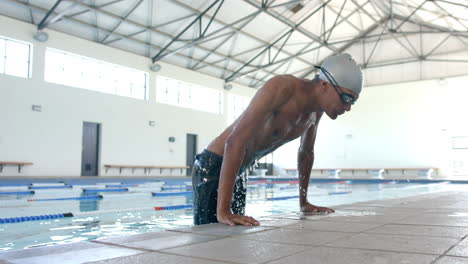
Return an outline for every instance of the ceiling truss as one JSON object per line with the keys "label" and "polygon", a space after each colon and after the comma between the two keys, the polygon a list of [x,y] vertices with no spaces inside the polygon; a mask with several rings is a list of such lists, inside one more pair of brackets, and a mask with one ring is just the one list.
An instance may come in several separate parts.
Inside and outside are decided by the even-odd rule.
{"label": "ceiling truss", "polygon": [[[459,14],[468,13],[468,0],[455,1],[443,0],[395,0],[385,1],[369,0],[365,1],[353,0],[238,0],[238,5],[243,4],[248,11],[229,22],[219,15],[226,9],[227,0],[198,0],[198,7],[181,0],[173,0],[171,6],[184,10],[163,21],[158,20],[158,0],[113,0],[106,2],[95,0],[50,0],[48,7],[32,4],[31,0],[4,0],[26,9],[25,21],[37,25],[38,32],[57,25],[63,20],[95,32],[92,40],[105,45],[119,46],[123,42],[145,47],[145,55],[154,63],[176,57],[178,61],[185,61],[182,66],[197,71],[216,72],[215,76],[229,82],[238,82],[253,87],[259,87],[270,77],[280,74],[292,74],[303,78],[310,77],[315,71],[313,65],[321,64],[326,55],[346,52],[353,47],[360,46],[362,55],[359,62],[364,69],[424,61],[455,63],[468,63],[468,57],[455,58],[441,56],[448,45],[454,45],[454,41],[468,50],[468,19]],[[396,59],[383,60],[376,57],[380,44],[391,41],[410,55]],[[260,19],[268,19],[281,26],[274,37],[266,38],[252,31]],[[433,35],[440,36],[429,46],[422,38]],[[307,11],[293,13],[291,7],[299,4]],[[338,37],[346,27],[349,32],[357,32],[350,36]],[[137,19],[142,13],[145,8],[146,19],[144,23]],[[251,44],[243,46],[244,39],[251,39]],[[167,28],[175,26],[179,29],[168,32]],[[423,19],[425,14],[431,14],[430,19]],[[465,12],[454,12],[454,7]],[[314,30],[313,24],[319,24]]]}

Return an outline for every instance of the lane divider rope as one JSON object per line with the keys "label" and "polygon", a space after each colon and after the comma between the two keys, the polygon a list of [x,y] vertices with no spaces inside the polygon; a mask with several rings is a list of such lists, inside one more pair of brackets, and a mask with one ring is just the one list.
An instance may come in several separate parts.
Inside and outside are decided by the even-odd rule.
{"label": "lane divider rope", "polygon": [[47,189],[70,189],[73,187],[70,185],[67,185],[63,186],[29,186],[28,189],[38,190]]}
{"label": "lane divider rope", "polygon": [[176,210],[187,209],[192,208],[192,204],[185,204],[181,205],[175,205],[156,207],[133,208],[123,209],[116,209],[96,211],[80,212],[73,213],[53,214],[33,216],[16,217],[6,218],[0,218],[0,224],[15,223],[25,222],[30,221],[44,220],[48,220],[62,218],[80,216],[87,216],[99,214],[112,213],[118,213],[134,211],[153,210],[157,211],[166,210]]}
{"label": "lane divider rope", "polygon": [[296,196],[287,196],[279,197],[275,197],[265,198],[270,201],[275,200],[284,200],[288,199],[299,198],[299,195],[294,195]]}
{"label": "lane divider rope", "polygon": [[30,202],[45,201],[51,201],[68,200],[98,200],[103,199],[103,196],[101,195],[92,195],[88,196],[76,197],[58,198],[40,199],[29,199],[26,201]]}
{"label": "lane divider rope", "polygon": [[165,192],[167,193],[162,192],[156,193],[158,192],[152,192],[152,196],[172,196],[185,195],[189,195],[193,194],[193,191],[186,191],[184,192]]}
{"label": "lane divider rope", "polygon": [[113,188],[111,189],[83,189],[84,194],[85,193],[98,192],[128,192],[128,188]]}
{"label": "lane divider rope", "polygon": [[8,192],[0,192],[0,195],[34,195],[35,193],[35,191],[12,191]]}

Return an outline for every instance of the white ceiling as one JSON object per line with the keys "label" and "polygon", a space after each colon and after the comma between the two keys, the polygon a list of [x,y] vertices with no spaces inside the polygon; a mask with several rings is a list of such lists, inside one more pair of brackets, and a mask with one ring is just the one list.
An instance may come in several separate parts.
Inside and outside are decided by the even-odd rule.
{"label": "white ceiling", "polygon": [[[237,0],[0,0],[0,14],[22,20],[37,25],[38,30],[49,28],[148,57],[155,63],[162,61],[174,64],[233,82],[257,88],[273,75],[289,74],[310,79],[315,75],[313,65],[318,65],[329,54],[349,52],[365,70],[367,84],[375,84],[443,77],[468,74],[468,0]],[[299,5],[303,6],[297,13],[291,10]]]}

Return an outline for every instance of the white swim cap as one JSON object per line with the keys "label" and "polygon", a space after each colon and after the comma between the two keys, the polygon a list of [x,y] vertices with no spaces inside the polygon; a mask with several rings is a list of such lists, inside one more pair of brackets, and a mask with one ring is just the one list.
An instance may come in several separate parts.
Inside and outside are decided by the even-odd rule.
{"label": "white swim cap", "polygon": [[[324,61],[321,66],[323,68],[331,74],[339,86],[350,89],[358,95],[359,95],[362,89],[363,85],[363,75],[361,69],[352,58],[350,54],[344,53],[346,54],[340,54],[327,57]],[[329,81],[322,70],[318,75],[321,80]]]}

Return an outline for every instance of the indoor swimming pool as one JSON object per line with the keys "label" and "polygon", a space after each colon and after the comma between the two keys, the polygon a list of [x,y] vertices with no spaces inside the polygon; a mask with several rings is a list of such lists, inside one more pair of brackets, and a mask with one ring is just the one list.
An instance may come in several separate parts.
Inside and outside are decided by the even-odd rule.
{"label": "indoor swimming pool", "polygon": [[[0,250],[8,250],[92,240],[105,237],[129,235],[192,226],[192,188],[190,179],[164,179],[150,180],[146,179],[92,180],[67,180],[63,182],[48,180],[37,181],[21,180],[0,181]],[[404,197],[424,193],[459,189],[466,185],[459,183],[444,181],[430,181],[350,180],[329,179],[331,180],[312,180],[309,189],[309,201],[317,205],[330,207],[364,201]],[[258,218],[276,214],[284,214],[298,211],[298,179],[285,178],[277,179],[254,178],[249,180],[246,214]]]}

